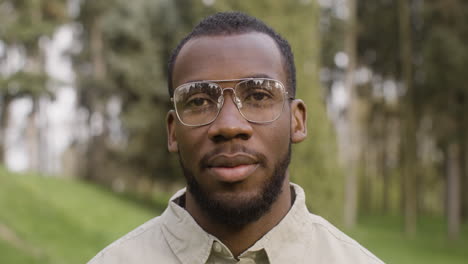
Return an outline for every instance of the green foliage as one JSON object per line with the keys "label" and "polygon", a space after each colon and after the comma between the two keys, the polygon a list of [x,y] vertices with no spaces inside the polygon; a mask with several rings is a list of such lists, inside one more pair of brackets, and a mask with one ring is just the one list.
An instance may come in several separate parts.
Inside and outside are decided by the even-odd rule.
{"label": "green foliage", "polygon": [[[415,206],[417,201],[418,209],[405,211],[410,215],[428,211],[447,212],[447,207],[454,208],[452,216],[458,214],[457,203],[462,203],[461,215],[466,221],[468,214],[468,196],[463,193],[450,201],[446,200],[453,191],[447,189],[448,172],[455,172],[460,179],[461,190],[465,189],[468,183],[466,130],[468,126],[466,115],[468,108],[468,90],[464,80],[465,70],[468,66],[467,27],[468,7],[466,1],[459,0],[447,1],[442,0],[426,1],[397,1],[378,0],[374,1],[357,1],[357,57],[356,88],[357,100],[353,101],[361,110],[359,124],[351,124],[360,128],[359,137],[362,142],[360,180],[361,211],[369,210],[366,206],[372,204],[384,210],[390,207],[403,209],[405,204]],[[334,66],[333,55],[344,49],[335,43],[340,41],[347,27],[345,18],[336,19],[332,9],[322,12],[323,64],[331,73],[328,79],[330,87],[332,82],[343,81],[343,70]],[[447,149],[450,144],[460,147],[459,156],[449,159]],[[347,114],[346,109],[342,114],[345,120]],[[407,5],[409,13],[402,12]],[[381,194],[383,199],[373,199]],[[344,123],[355,121],[348,118]],[[413,182],[407,179],[417,179],[417,183]]]}
{"label": "green foliage", "polygon": [[398,71],[400,62],[398,36],[398,26],[399,22],[398,14],[397,1],[373,1],[369,2],[357,1],[358,5],[357,9],[358,23],[358,60],[360,65],[367,66],[377,73],[385,77],[392,77],[396,78],[400,75]]}
{"label": "green foliage", "polygon": [[[5,54],[9,53],[12,48],[19,52],[24,64],[14,72],[6,65],[2,65],[9,73],[0,75],[0,96],[4,102],[10,102],[14,99],[27,96],[36,99],[44,95],[53,97],[48,82],[50,79],[45,70],[43,51],[40,41],[43,37],[51,36],[58,26],[66,22],[67,20],[66,0],[53,0],[49,1],[41,0],[30,1],[24,0],[0,0],[0,42],[4,44]],[[7,117],[2,117],[2,126],[0,129],[4,129],[8,125],[6,121]],[[2,104],[2,116],[7,110],[7,104]],[[2,146],[0,152],[3,152]]]}
{"label": "green foliage", "polygon": [[[81,34],[84,50],[75,57],[75,68],[78,74],[78,88],[80,105],[88,110],[90,114],[99,113],[105,118],[104,123],[108,124],[108,113],[106,108],[111,99],[120,103],[119,119],[122,121],[120,129],[124,136],[124,140],[113,145],[109,144],[107,131],[103,132],[103,138],[95,137],[90,142],[100,141],[100,144],[89,143],[88,152],[95,153],[98,148],[105,151],[104,158],[88,157],[90,161],[87,177],[92,178],[96,175],[109,175],[105,168],[96,165],[105,163],[128,170],[125,176],[129,182],[136,179],[135,174],[144,177],[173,181],[178,172],[172,165],[175,157],[169,156],[166,145],[165,116],[170,107],[166,81],[166,63],[171,47],[175,45],[174,38],[179,35],[174,30],[179,24],[178,12],[172,1],[157,1],[139,0],[130,2],[117,0],[103,6],[100,1],[83,1],[78,22],[84,26]],[[114,174],[110,174],[106,182],[112,182]]]}
{"label": "green foliage", "polygon": [[65,0],[33,0],[35,1],[27,0],[0,0],[0,38],[8,44],[16,44],[20,43],[29,48],[35,47],[40,37],[47,35],[51,35],[54,31],[57,25],[65,22],[68,18]]}
{"label": "green foliage", "polygon": [[38,98],[41,95],[47,94],[49,97],[53,97],[53,94],[49,91],[44,91],[48,78],[46,74],[34,73],[27,73],[20,71],[10,76],[4,77],[0,77],[0,93],[4,96],[8,96],[13,99],[25,96],[30,96],[34,98]]}
{"label": "green foliage", "polygon": [[[6,241],[4,236],[0,236],[0,253],[8,252],[2,255],[2,263],[84,263],[111,242],[153,217],[161,213],[163,208],[154,204],[148,205],[137,203],[122,196],[118,196],[102,188],[86,183],[68,180],[62,180],[34,175],[12,174],[0,168],[0,225],[9,229],[16,237],[16,242]],[[165,200],[156,204],[165,204]]]}
{"label": "green foliage", "polygon": [[468,21],[468,5],[463,1],[436,1],[427,6],[423,14],[428,23],[422,28],[421,33],[425,40],[421,50],[424,63],[420,65],[419,71],[422,76],[418,82],[418,97],[425,99],[420,101],[426,111],[430,114],[439,125],[434,129],[440,144],[445,145],[450,141],[456,140],[463,141],[460,137],[464,137],[464,128],[468,123],[464,115],[468,107],[468,89],[465,83],[466,68],[468,67],[468,48],[466,44],[468,31],[465,25]]}

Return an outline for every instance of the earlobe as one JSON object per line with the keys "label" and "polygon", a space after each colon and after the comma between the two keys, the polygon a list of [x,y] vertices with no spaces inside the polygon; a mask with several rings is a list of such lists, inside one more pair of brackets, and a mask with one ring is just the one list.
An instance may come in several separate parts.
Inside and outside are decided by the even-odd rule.
{"label": "earlobe", "polygon": [[291,104],[291,143],[297,143],[302,142],[307,136],[307,111],[305,103],[299,99],[295,99]]}
{"label": "earlobe", "polygon": [[176,119],[175,112],[174,110],[170,110],[167,114],[166,119],[167,139],[168,148],[169,152],[178,152],[178,147],[176,135],[175,130],[175,125]]}

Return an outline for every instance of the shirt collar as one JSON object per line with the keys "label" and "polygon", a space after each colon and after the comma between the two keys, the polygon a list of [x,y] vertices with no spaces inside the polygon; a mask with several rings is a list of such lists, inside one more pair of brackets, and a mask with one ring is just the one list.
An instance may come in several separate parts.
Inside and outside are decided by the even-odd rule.
{"label": "shirt collar", "polygon": [[194,263],[193,260],[198,260],[198,263],[205,263],[210,254],[213,237],[207,233],[197,224],[193,218],[185,209],[181,207],[174,201],[185,194],[186,188],[178,191],[170,200],[168,208],[165,211],[162,216],[163,222],[162,231],[170,247],[174,253],[182,263]]}
{"label": "shirt collar", "polygon": [[303,189],[298,185],[291,183],[291,186],[295,193],[295,199],[293,204],[286,216],[272,229],[263,237],[254,244],[249,250],[258,250],[263,248],[266,252],[271,264],[281,263],[285,263],[285,261],[280,259],[287,258],[287,252],[298,252],[298,250],[304,246],[300,238],[304,236],[304,227],[308,227],[306,220],[309,213],[305,203],[305,194]]}
{"label": "shirt collar", "polygon": [[[187,211],[181,207],[174,201],[185,194],[185,188],[176,193],[170,200],[168,207],[162,216],[163,222],[162,231],[168,243],[175,255],[179,258],[182,263],[206,263],[212,252],[220,245],[224,248],[225,247],[218,239],[204,231]],[[305,203],[305,195],[303,189],[298,185],[291,183],[295,193],[295,200],[287,215],[277,225],[245,252],[241,256],[246,256],[254,252],[258,252],[265,251],[271,264],[275,264],[275,260],[279,259],[281,252],[285,253],[288,247],[298,247],[298,238],[303,232],[299,229],[304,226],[304,222],[308,213]]]}

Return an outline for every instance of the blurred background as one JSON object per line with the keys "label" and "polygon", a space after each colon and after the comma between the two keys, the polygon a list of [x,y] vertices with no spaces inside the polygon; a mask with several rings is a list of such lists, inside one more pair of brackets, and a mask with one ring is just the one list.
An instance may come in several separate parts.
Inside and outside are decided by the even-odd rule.
{"label": "blurred background", "polygon": [[166,65],[170,53],[180,39],[203,17],[218,11],[240,10],[260,18],[289,40],[295,53],[299,96],[308,106],[308,140],[293,147],[292,178],[306,189],[309,210],[325,217],[388,263],[468,263],[468,89],[466,80],[468,65],[468,2],[463,0],[293,0],[289,1],[193,0],[0,0],[0,263],[85,263],[105,246],[144,222],[161,213],[173,192],[185,184],[176,156],[168,153],[166,145],[165,116],[171,106],[167,92]]}

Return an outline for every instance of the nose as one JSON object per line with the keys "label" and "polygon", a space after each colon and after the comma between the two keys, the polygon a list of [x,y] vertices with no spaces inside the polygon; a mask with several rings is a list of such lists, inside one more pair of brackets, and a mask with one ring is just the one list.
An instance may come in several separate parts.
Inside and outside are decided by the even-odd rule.
{"label": "nose", "polygon": [[209,138],[215,142],[227,141],[232,139],[237,138],[244,140],[248,139],[252,136],[253,130],[251,123],[242,116],[233,100],[234,100],[234,96],[233,92],[229,93],[225,89],[224,96],[224,103],[216,119],[211,123],[209,128],[208,133]]}

